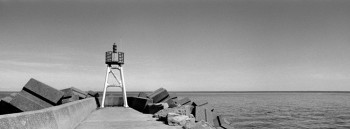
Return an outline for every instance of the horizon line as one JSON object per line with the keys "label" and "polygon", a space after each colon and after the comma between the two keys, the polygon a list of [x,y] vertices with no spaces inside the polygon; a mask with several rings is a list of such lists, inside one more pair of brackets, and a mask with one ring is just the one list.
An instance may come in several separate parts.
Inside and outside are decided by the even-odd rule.
{"label": "horizon line", "polygon": [[[309,90],[311,91],[167,91],[170,93],[350,93],[350,91],[313,91]],[[154,92],[152,91],[125,91],[130,93],[147,92]],[[1,92],[21,92],[19,91],[0,91]],[[106,91],[109,92],[122,92],[120,91]],[[104,92],[102,91],[94,91],[97,92]]]}

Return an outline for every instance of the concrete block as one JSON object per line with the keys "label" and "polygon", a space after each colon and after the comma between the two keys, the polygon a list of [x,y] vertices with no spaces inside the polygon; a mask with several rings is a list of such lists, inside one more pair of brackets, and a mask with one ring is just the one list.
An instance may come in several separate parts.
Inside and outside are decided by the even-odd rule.
{"label": "concrete block", "polygon": [[220,123],[219,122],[217,113],[214,111],[212,112],[213,116],[213,126],[216,127],[220,127]]}
{"label": "concrete block", "polygon": [[195,108],[195,113],[194,113],[196,120],[197,121],[201,121],[202,120],[206,121],[206,117],[205,114],[206,116],[205,109],[205,108],[197,106]]}
{"label": "concrete block", "polygon": [[209,103],[207,101],[199,100],[195,100],[197,101],[193,101],[192,104],[194,106],[201,106]]}
{"label": "concrete block", "polygon": [[177,101],[176,103],[181,105],[185,105],[190,103],[192,101],[187,97],[186,97],[182,99]]}
{"label": "concrete block", "polygon": [[140,112],[145,112],[145,111],[147,104],[152,103],[153,101],[152,99],[140,97],[127,97],[127,99],[129,107],[130,107]]}
{"label": "concrete block", "polygon": [[177,107],[178,106],[177,101],[177,97],[175,97],[170,95],[166,98],[164,99],[159,103],[168,103],[169,107],[170,108]]}
{"label": "concrete block", "polygon": [[211,106],[213,105],[207,104],[200,106],[195,106],[194,109],[193,113],[196,119],[196,121],[198,121],[202,120],[207,121],[206,116],[206,110],[213,112],[214,108]]}
{"label": "concrete block", "polygon": [[2,98],[0,101],[0,108],[1,106],[0,111],[0,115],[7,114],[22,112],[21,110],[10,104],[10,101],[14,98],[12,98],[8,96],[9,97]]}
{"label": "concrete block", "polygon": [[144,112],[144,113],[153,114],[163,109],[165,109],[169,107],[167,103],[151,103],[147,104],[145,111]]}
{"label": "concrete block", "polygon": [[88,93],[85,92],[81,90],[74,87],[70,87],[70,88],[63,89],[60,91],[64,92],[64,94],[63,98],[68,98],[74,95],[78,95],[80,99],[83,99],[87,97]]}
{"label": "concrete block", "polygon": [[174,94],[169,94],[166,98],[161,101],[162,102],[166,102],[170,100],[174,100],[172,101],[177,100],[177,98],[176,94],[172,93]]}
{"label": "concrete block", "polygon": [[146,98],[147,96],[148,95],[144,92],[140,92],[138,95],[138,97],[142,97]]}
{"label": "concrete block", "polygon": [[23,91],[24,90],[28,92],[35,96],[39,97],[39,98],[52,104],[53,105],[57,105],[59,101],[60,101],[64,94],[64,93],[43,83],[32,78],[26,83],[27,84],[23,87]]}
{"label": "concrete block", "polygon": [[55,106],[50,103],[38,97],[33,95],[34,94],[31,94],[28,92],[24,90],[22,90],[19,94],[29,99],[34,101],[41,106],[45,108],[46,108],[50,107]]}
{"label": "concrete block", "polygon": [[178,106],[174,100],[172,99],[170,99],[165,102],[168,103],[169,107],[170,108],[177,107]]}
{"label": "concrete block", "polygon": [[152,102],[154,103],[158,103],[162,101],[162,100],[167,98],[169,95],[169,94],[166,89],[162,88],[160,88],[158,89],[152,93],[146,96],[154,101]]}
{"label": "concrete block", "polygon": [[212,125],[214,126],[214,124],[213,117],[214,119],[212,112],[214,112],[210,109],[206,108],[205,110],[205,114],[206,122],[207,122]]}
{"label": "concrete block", "polygon": [[92,97],[99,97],[99,94],[98,93],[91,90],[90,91],[89,90],[87,94]]}
{"label": "concrete block", "polygon": [[225,129],[234,129],[231,125],[230,127],[230,122],[225,119],[224,116],[220,115],[218,116],[218,120],[221,128],[222,127]]}
{"label": "concrete block", "polygon": [[36,102],[21,95],[22,94],[17,94],[10,102],[10,104],[14,106],[22,111],[30,111],[37,110],[45,108],[45,107],[42,106]]}
{"label": "concrete block", "polygon": [[69,98],[66,98],[62,99],[62,104],[63,104],[75,101],[79,100],[79,96],[77,95],[73,95]]}

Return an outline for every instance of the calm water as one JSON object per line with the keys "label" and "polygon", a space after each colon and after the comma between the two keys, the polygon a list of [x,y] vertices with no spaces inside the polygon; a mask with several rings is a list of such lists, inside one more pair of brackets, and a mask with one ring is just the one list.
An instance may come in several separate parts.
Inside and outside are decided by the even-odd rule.
{"label": "calm water", "polygon": [[218,114],[225,115],[232,124],[230,125],[239,129],[246,129],[277,128],[279,129],[284,128],[289,128],[306,129],[313,128],[318,129],[322,128],[326,129],[331,128],[341,129],[342,128],[350,128],[350,93],[208,93],[204,94],[200,93],[196,94],[177,94],[180,96],[187,96],[194,100],[205,100],[213,105]]}
{"label": "calm water", "polygon": [[[322,128],[327,129],[331,128],[338,129],[350,129],[350,93],[176,93],[180,97],[188,97],[193,100],[205,100],[212,104],[218,114],[223,115],[230,121],[232,126],[238,129],[266,129],[270,128],[277,129],[287,129],[291,128],[302,129],[307,129],[311,128],[318,129]],[[129,95],[132,96],[138,95],[136,93]],[[0,93],[0,97],[5,95]]]}

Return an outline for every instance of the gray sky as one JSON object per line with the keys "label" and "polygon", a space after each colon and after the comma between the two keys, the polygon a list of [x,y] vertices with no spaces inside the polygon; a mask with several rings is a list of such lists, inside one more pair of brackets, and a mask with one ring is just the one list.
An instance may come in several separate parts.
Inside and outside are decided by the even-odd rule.
{"label": "gray sky", "polygon": [[104,79],[106,66],[104,62],[104,52],[111,50],[113,42],[118,42],[120,50],[126,53],[124,68],[127,90],[131,91],[152,90],[163,87],[169,90],[184,91],[194,90],[237,91],[323,90],[340,91],[350,91],[350,1],[346,0],[125,0],[121,1],[105,0],[69,0],[65,1],[29,0],[0,0],[0,90],[20,90],[30,78],[35,78],[58,89],[67,88],[73,86],[85,90],[103,90]]}

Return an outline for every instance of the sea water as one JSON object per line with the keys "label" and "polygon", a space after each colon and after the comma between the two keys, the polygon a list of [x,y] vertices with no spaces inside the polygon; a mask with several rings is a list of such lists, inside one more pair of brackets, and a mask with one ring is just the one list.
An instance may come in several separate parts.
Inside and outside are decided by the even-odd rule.
{"label": "sea water", "polygon": [[186,93],[184,94],[177,94],[182,97],[186,96],[194,100],[205,100],[212,104],[216,112],[220,115],[224,115],[227,120],[231,122],[230,125],[238,129],[266,129],[270,128],[277,129],[287,129],[291,128],[300,129],[322,129],[320,128],[327,129],[331,128],[338,129],[350,129],[350,93]]}

